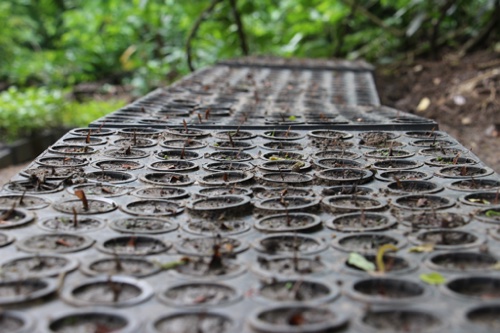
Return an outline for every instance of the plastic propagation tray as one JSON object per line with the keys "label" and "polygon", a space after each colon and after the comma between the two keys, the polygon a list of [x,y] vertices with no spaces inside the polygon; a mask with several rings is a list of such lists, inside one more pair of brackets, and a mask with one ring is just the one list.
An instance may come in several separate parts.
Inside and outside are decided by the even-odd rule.
{"label": "plastic propagation tray", "polygon": [[[110,129],[87,128],[70,131],[3,188],[0,195],[1,303],[0,332],[381,332],[490,332],[498,330],[500,299],[499,251],[500,247],[500,177],[454,139],[440,131],[387,131],[279,128],[214,130],[186,125],[165,130],[138,128]],[[382,254],[380,248],[398,250]]]}
{"label": "plastic propagation tray", "polygon": [[93,122],[91,127],[150,127],[162,129],[185,124],[217,129],[232,128],[263,128],[267,126],[296,127],[327,127],[339,129],[355,129],[360,127],[377,130],[407,130],[411,129],[430,130],[439,128],[434,121],[387,107],[381,106],[371,71],[362,65],[348,67],[342,62],[335,62],[330,67],[321,65],[299,68],[297,64],[293,66],[252,66],[252,61],[246,66],[235,61],[234,63],[225,63],[198,71],[167,88],[158,89],[130,104],[112,113]]}

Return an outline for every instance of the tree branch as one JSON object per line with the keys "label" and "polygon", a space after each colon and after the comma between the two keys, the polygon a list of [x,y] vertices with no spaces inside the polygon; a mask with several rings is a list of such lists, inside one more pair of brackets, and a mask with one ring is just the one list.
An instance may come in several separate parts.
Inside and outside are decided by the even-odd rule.
{"label": "tree branch", "polygon": [[215,7],[221,0],[212,0],[208,7],[204,10],[200,14],[193,25],[190,31],[186,41],[186,54],[188,66],[191,71],[194,71],[195,69],[192,63],[192,50],[191,43],[197,32],[201,24],[212,11]]}
{"label": "tree branch", "polygon": [[237,26],[237,30],[240,41],[240,45],[242,52],[244,55],[248,55],[249,51],[245,33],[242,20],[236,4],[236,0],[229,0],[234,18]]}

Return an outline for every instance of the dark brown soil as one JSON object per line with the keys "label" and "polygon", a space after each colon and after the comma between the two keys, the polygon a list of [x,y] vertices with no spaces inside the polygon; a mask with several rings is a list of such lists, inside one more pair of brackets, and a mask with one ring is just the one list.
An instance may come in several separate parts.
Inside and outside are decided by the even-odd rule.
{"label": "dark brown soil", "polygon": [[[438,60],[418,60],[379,68],[377,72],[377,84],[382,104],[394,107],[432,119],[438,122],[440,128],[456,138],[466,147],[479,156],[481,160],[500,173],[500,151],[498,147],[500,143],[500,97],[500,65],[498,61],[499,55],[491,50],[483,50],[471,54],[459,59],[450,55],[444,55]],[[418,110],[418,105],[425,97],[430,100],[429,108]]]}

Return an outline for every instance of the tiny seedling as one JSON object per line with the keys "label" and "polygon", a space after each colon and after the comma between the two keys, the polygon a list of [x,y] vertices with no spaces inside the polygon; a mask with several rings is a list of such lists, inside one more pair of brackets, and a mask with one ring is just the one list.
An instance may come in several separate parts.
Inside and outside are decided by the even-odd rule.
{"label": "tiny seedling", "polygon": [[385,244],[380,247],[377,252],[376,257],[376,261],[377,271],[381,273],[385,273],[386,269],[385,264],[383,259],[386,252],[391,251],[398,251],[397,247],[391,244]]}
{"label": "tiny seedling", "polygon": [[89,203],[87,199],[84,191],[79,189],[78,189],[74,191],[74,194],[81,200],[83,207],[84,210],[87,211],[89,210]]}
{"label": "tiny seedling", "polygon": [[73,217],[73,226],[76,230],[78,227],[78,222],[77,211],[75,207],[72,207]]}

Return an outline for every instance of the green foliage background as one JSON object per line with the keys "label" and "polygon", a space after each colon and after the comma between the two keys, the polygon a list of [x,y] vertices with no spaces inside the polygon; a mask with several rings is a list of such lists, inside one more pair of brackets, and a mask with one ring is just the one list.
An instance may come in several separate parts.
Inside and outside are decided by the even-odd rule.
{"label": "green foliage background", "polygon": [[[0,82],[19,89],[5,91],[0,95],[13,95],[9,98],[0,96],[1,130],[7,131],[7,109],[13,107],[5,101],[19,98],[20,89],[31,96],[54,96],[59,91],[68,92],[78,83],[93,81],[132,85],[137,96],[188,73],[185,50],[186,40],[194,22],[213,0],[193,0],[189,1],[161,0],[13,0],[0,2],[0,20],[2,27],[0,38]],[[240,13],[251,54],[269,54],[278,56],[363,58],[375,63],[388,63],[409,55],[420,56],[444,48],[457,50],[469,40],[482,32],[498,12],[499,0],[240,0],[236,0],[237,7]],[[205,19],[192,42],[195,67],[210,65],[218,60],[242,55],[235,22],[229,0],[219,0],[214,9]],[[105,103],[101,106],[94,103],[87,108],[94,115],[108,111],[120,103]],[[67,122],[71,117],[60,115],[55,123]],[[53,101],[47,101],[46,113],[51,114]],[[73,102],[61,97],[59,102],[64,106]],[[39,93],[32,93],[36,87],[43,87]],[[62,113],[74,110],[77,103]]]}

